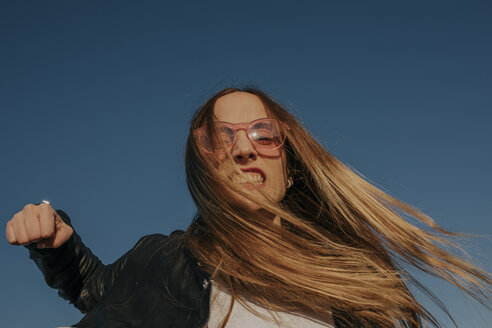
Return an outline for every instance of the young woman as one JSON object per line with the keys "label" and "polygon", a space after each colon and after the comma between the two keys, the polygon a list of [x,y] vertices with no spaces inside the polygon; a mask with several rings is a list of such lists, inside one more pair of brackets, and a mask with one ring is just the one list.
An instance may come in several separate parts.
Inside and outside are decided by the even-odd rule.
{"label": "young woman", "polygon": [[[62,211],[54,211],[49,204],[28,205],[8,222],[6,235],[9,243],[26,245],[50,286],[59,289],[60,294],[86,314],[76,327],[225,327],[424,327],[427,323],[439,325],[407,288],[407,283],[423,288],[401,265],[411,265],[451,283],[487,306],[492,279],[491,275],[443,249],[455,246],[446,238],[457,236],[440,228],[428,216],[379,190],[342,164],[319,145],[304,129],[295,118],[264,93],[255,89],[225,89],[208,100],[194,115],[187,142],[185,162],[188,186],[199,212],[186,232],[177,231],[168,236],[158,234],[144,237],[127,253],[113,264],[104,266],[84,245],[71,226],[69,217]],[[428,227],[427,231],[410,224],[403,217],[416,219]]]}

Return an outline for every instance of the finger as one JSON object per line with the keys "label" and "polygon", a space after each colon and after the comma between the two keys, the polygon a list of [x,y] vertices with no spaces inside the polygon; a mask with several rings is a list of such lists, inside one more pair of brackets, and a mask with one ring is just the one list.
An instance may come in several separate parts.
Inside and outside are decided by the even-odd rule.
{"label": "finger", "polygon": [[30,242],[41,240],[41,236],[39,218],[39,210],[36,205],[35,207],[31,207],[28,209],[26,209],[24,217],[25,217],[25,229]]}
{"label": "finger", "polygon": [[57,248],[64,244],[70,237],[73,233],[73,228],[63,222],[63,220],[57,215],[56,222],[56,234],[51,238],[38,243],[38,248]]}
{"label": "finger", "polygon": [[63,230],[65,231],[57,232],[57,233],[53,238],[49,239],[47,243],[45,243],[46,247],[58,248],[59,247],[62,245],[69,239],[70,235],[68,232],[69,231]]}
{"label": "finger", "polygon": [[68,240],[73,233],[73,228],[68,225],[57,215],[56,220],[56,226],[57,232],[53,239],[53,247],[55,248],[59,247]]}
{"label": "finger", "polygon": [[40,222],[41,239],[47,239],[52,238],[55,234],[55,223],[56,213],[53,209],[49,204],[44,204],[44,203],[40,205],[40,219],[39,224]]}
{"label": "finger", "polygon": [[25,229],[25,218],[23,212],[20,212],[19,215],[18,219],[13,222],[15,237],[18,243],[22,245],[26,244],[30,241],[29,240],[27,233]]}
{"label": "finger", "polygon": [[17,240],[15,236],[13,224],[12,220],[11,220],[7,222],[6,233],[6,237],[9,243],[13,245],[18,245]]}

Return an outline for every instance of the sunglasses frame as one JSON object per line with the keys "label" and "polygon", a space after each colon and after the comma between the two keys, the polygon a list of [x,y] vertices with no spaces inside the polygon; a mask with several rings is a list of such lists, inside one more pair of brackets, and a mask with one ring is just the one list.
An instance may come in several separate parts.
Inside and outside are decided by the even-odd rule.
{"label": "sunglasses frame", "polygon": [[[258,144],[254,142],[250,134],[250,128],[259,122],[264,121],[276,122],[279,126],[279,129],[289,130],[289,127],[285,123],[273,118],[260,118],[250,122],[236,123],[232,123],[220,121],[215,122],[215,124],[220,124],[229,128],[234,131],[234,138],[227,150],[225,150],[229,152],[233,150],[235,145],[237,141],[237,135],[238,131],[243,130],[246,132],[246,135],[251,143],[255,149],[263,151],[271,151],[279,149],[285,144],[287,133],[284,133],[283,140],[279,145],[274,148],[263,148]],[[200,134],[206,133],[207,126],[205,125],[201,127],[194,130],[193,133],[198,138]],[[219,150],[211,151],[207,150],[206,147],[199,145],[206,153],[213,154]]]}

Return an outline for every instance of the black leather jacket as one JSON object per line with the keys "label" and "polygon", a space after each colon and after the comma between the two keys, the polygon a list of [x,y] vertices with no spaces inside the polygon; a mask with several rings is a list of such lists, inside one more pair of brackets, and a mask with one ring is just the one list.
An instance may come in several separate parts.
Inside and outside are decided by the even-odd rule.
{"label": "black leather jacket", "polygon": [[[59,295],[68,300],[86,314],[81,321],[73,326],[80,327],[128,328],[133,327],[205,327],[209,317],[211,286],[209,274],[201,270],[186,244],[183,231],[175,231],[169,236],[158,234],[149,235],[141,238],[133,248],[111,265],[104,265],[82,242],[80,238],[75,232],[67,242],[57,249],[38,249],[35,245],[29,246],[30,255],[42,272],[48,285],[59,290]],[[337,327],[348,327],[344,318],[334,312],[334,319]],[[68,216],[61,210],[56,211],[66,223],[71,224]]]}
{"label": "black leather jacket", "polygon": [[[37,249],[34,245],[29,247],[30,255],[42,272],[48,285],[59,290],[59,295],[68,300],[86,315],[75,327],[127,328],[132,327],[204,327],[208,319],[211,288],[209,275],[200,269],[186,246],[183,231],[175,231],[169,236],[158,234],[142,237],[133,248],[111,265],[104,265],[82,242],[80,238],[75,232],[67,242],[57,249]],[[57,210],[58,214],[66,223],[70,224],[70,219],[63,211]]]}

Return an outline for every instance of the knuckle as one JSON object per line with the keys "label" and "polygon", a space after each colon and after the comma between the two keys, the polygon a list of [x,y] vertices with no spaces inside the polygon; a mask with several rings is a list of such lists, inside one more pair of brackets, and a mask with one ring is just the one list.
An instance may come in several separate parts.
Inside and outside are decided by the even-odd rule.
{"label": "knuckle", "polygon": [[23,224],[25,221],[25,217],[24,213],[17,213],[12,220],[12,224],[15,225]]}
{"label": "knuckle", "polygon": [[51,205],[47,203],[41,203],[37,206],[44,209],[47,208],[51,208]]}
{"label": "knuckle", "polygon": [[[27,215],[25,215],[23,219],[24,225],[29,226],[33,224],[33,220],[37,217],[35,215],[29,214]],[[22,219],[18,220],[21,221],[22,221]]]}
{"label": "knuckle", "polygon": [[55,222],[55,218],[51,215],[47,213],[41,213],[39,217],[39,221],[41,225],[47,225],[45,226],[51,225]]}

